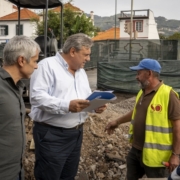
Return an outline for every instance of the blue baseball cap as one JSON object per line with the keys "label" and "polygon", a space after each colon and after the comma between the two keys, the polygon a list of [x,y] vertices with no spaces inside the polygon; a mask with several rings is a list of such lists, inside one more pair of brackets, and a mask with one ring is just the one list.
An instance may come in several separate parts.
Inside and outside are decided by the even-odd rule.
{"label": "blue baseball cap", "polygon": [[150,70],[160,73],[161,69],[161,66],[157,60],[151,59],[145,59],[141,60],[137,66],[128,67],[132,70],[135,71],[136,71],[144,69]]}

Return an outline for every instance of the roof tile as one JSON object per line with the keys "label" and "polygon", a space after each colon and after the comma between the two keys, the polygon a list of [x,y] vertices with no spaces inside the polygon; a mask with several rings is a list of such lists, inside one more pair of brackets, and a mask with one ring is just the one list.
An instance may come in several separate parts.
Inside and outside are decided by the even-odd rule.
{"label": "roof tile", "polygon": [[[74,6],[70,3],[66,3],[65,5],[64,3],[64,8],[68,8],[73,11],[81,12],[85,12],[83,11],[79,8],[75,6]],[[55,8],[54,7],[53,11],[58,12],[60,12],[61,8],[60,6]]]}
{"label": "roof tile", "polygon": [[[30,20],[32,18],[39,18],[39,16],[30,10],[29,10],[25,8],[23,9],[21,9],[20,14],[20,19],[23,20]],[[18,11],[17,11],[15,12],[14,12],[5,16],[1,17],[0,20],[1,21],[16,20],[18,20]]]}
{"label": "roof tile", "polygon": [[[99,32],[97,36],[93,37],[92,40],[96,41],[101,40],[114,39],[115,33],[115,27],[113,27],[103,32]],[[120,37],[120,28],[118,27],[116,27],[116,39],[119,39]]]}

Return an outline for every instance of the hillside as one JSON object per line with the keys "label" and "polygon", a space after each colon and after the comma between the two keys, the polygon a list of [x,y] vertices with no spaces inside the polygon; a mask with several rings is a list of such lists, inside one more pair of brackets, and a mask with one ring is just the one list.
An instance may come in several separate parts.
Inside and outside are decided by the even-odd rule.
{"label": "hillside", "polygon": [[[173,20],[171,19],[169,20],[164,17],[160,16],[159,17],[155,17],[155,20],[157,24],[158,30],[160,33],[163,32],[164,32],[164,35],[167,36],[174,34],[174,32],[179,32],[180,30],[180,20]],[[108,29],[114,26],[115,26],[115,16],[107,16],[103,17],[96,15],[94,15],[94,20],[95,26],[100,28],[103,31]],[[117,16],[116,25],[119,26],[119,22],[118,17],[121,15],[119,14],[115,15]],[[88,16],[90,16],[90,14],[85,14]]]}
{"label": "hillside", "polygon": [[162,31],[166,34],[164,35],[169,35],[167,36],[174,34],[175,32],[179,32],[180,30],[180,20],[171,20],[173,19],[169,20],[164,17],[160,16],[159,17],[155,17],[156,22],[158,26],[157,26],[159,31]]}

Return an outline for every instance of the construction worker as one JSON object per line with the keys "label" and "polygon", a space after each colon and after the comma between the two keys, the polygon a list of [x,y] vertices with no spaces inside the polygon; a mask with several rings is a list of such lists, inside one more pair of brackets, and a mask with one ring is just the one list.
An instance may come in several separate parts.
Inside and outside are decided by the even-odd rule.
{"label": "construction worker", "polygon": [[137,95],[135,104],[134,109],[125,115],[116,119],[116,120],[109,122],[105,129],[108,134],[112,134],[115,129],[122,123],[131,122],[129,133],[130,142],[132,142],[132,147],[130,151],[127,156],[127,180],[137,180],[145,174],[149,178],[161,178],[166,177],[165,172],[166,168],[162,165],[162,161],[166,161],[169,162],[169,169],[171,173],[179,164],[180,145],[180,105],[178,95],[171,87],[164,84],[159,78],[161,67],[158,61],[151,59],[144,59],[136,66],[130,67],[130,69],[137,72],[136,78],[140,85],[141,89]]}

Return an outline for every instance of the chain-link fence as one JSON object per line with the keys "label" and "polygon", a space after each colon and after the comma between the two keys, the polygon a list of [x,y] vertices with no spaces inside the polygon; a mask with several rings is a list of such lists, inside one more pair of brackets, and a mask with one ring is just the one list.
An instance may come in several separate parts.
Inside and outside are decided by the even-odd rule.
{"label": "chain-link fence", "polygon": [[134,60],[139,60],[145,58],[151,58],[159,60],[175,60],[179,59],[180,61],[180,42],[177,40],[136,40],[132,39],[134,40],[110,40],[96,41],[94,42],[94,46],[92,48],[92,52],[91,61],[97,61],[95,62],[106,61],[115,61]]}
{"label": "chain-link fence", "polygon": [[180,41],[176,40],[107,40],[103,41],[96,41],[92,49],[91,60],[85,68],[92,68],[97,66],[97,84],[98,88],[101,88],[115,90],[123,92],[138,93],[139,88],[135,79],[135,72],[131,71],[128,67],[136,65],[144,58],[150,58],[155,59],[159,61],[162,67],[161,75],[161,79],[167,84],[171,86],[178,92],[180,92],[180,82],[179,78],[180,74]]}
{"label": "chain-link fence", "polygon": [[[179,78],[180,74],[180,41],[176,40],[105,40],[99,41],[94,42],[94,46],[92,47],[91,54],[91,61],[85,64],[85,69],[96,68],[97,66],[97,84],[98,88],[102,88],[120,91],[127,92],[132,92],[136,93],[139,89],[139,88],[135,79],[135,72],[130,71],[129,67],[132,66],[137,65],[139,61],[145,58],[151,58],[155,59],[159,61],[162,67],[161,77],[164,82],[177,90],[177,92],[180,92],[180,82]],[[2,53],[4,45],[0,43],[0,61],[2,58]]]}

